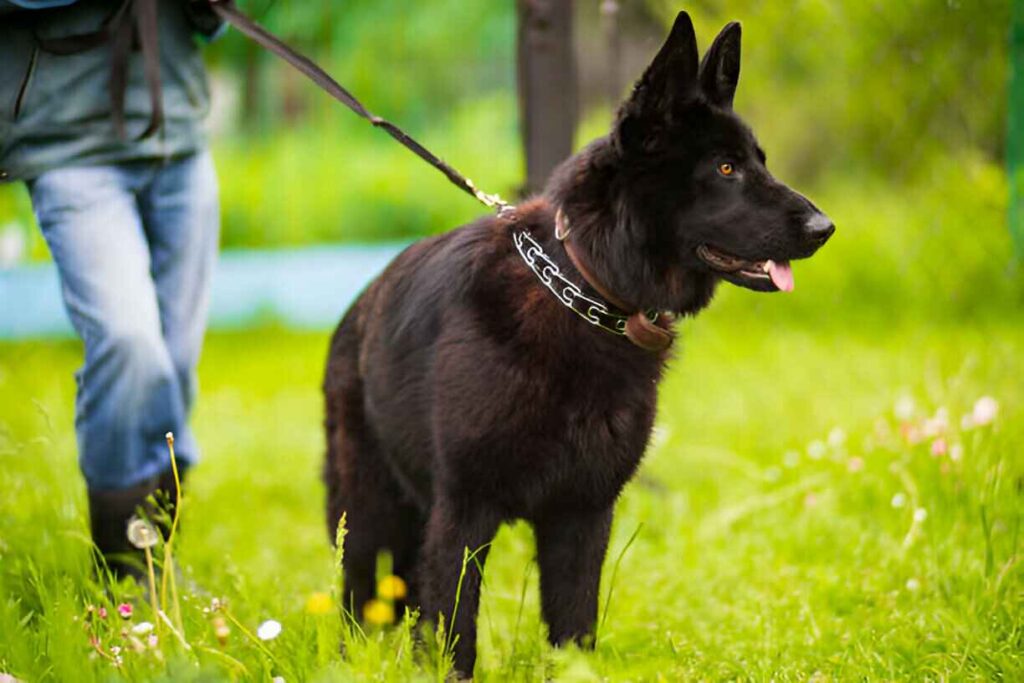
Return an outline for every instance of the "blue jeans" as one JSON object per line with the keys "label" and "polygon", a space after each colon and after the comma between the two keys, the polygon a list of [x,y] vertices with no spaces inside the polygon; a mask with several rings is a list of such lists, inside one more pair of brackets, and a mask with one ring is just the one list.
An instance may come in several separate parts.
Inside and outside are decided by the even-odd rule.
{"label": "blue jeans", "polygon": [[187,420],[196,392],[196,370],[205,329],[211,277],[216,258],[219,235],[219,208],[215,172],[208,151],[166,162],[150,161],[103,166],[68,167],[49,171],[28,183],[34,211],[59,272],[65,308],[85,347],[85,363],[77,373],[76,428],[80,465],[90,490],[125,489],[166,471],[170,466],[165,432],[174,431],[176,456],[183,467],[195,462],[199,453]]}

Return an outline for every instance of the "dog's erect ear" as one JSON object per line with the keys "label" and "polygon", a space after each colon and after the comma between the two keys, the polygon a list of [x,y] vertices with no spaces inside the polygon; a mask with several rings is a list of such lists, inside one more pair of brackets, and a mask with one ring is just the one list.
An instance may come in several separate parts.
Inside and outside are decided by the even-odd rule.
{"label": "dog's erect ear", "polygon": [[741,49],[741,25],[737,22],[730,22],[722,30],[716,38],[701,62],[699,79],[702,92],[710,102],[720,107],[731,108],[739,76]]}
{"label": "dog's erect ear", "polygon": [[668,38],[635,86],[630,97],[620,109],[618,130],[620,137],[634,137],[628,128],[636,128],[640,120],[648,124],[671,121],[673,111],[693,100],[697,94],[699,56],[692,22],[687,12],[680,12],[676,18]]}

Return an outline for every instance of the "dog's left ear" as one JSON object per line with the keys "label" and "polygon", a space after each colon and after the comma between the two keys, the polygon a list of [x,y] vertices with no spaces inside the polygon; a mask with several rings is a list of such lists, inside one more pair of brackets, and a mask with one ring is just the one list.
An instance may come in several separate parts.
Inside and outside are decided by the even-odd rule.
{"label": "dog's left ear", "polygon": [[707,99],[713,104],[731,110],[740,70],[741,42],[741,25],[734,21],[724,27],[706,53],[700,64],[699,78],[701,90]]}
{"label": "dog's left ear", "polygon": [[699,87],[698,78],[699,57],[693,25],[689,15],[682,10],[677,16],[667,39],[634,88],[631,95],[620,108],[613,137],[622,149],[650,148],[654,145],[659,128],[671,121],[676,113],[696,99]]}

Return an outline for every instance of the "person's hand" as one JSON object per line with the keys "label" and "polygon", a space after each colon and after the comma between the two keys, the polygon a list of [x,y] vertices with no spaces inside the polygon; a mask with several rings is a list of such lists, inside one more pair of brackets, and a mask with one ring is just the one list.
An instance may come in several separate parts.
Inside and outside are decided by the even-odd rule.
{"label": "person's hand", "polygon": [[185,12],[187,19],[196,31],[208,37],[214,36],[221,27],[222,21],[213,9],[210,0],[184,0]]}

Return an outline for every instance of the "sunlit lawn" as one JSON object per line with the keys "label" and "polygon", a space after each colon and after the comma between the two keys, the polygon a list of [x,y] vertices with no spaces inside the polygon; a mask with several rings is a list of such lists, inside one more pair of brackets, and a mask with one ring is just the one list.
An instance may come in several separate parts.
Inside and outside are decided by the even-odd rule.
{"label": "sunlit lawn", "polygon": [[[596,653],[556,652],[544,645],[531,533],[522,523],[501,531],[487,569],[478,678],[600,680],[768,679],[783,680],[969,678],[1020,680],[1024,674],[1024,584],[1018,558],[1024,482],[1023,343],[1019,321],[888,324],[789,320],[781,297],[749,307],[748,293],[728,292],[725,303],[685,326],[682,351],[663,387],[659,426],[644,466],[620,502],[602,588],[602,619]],[[333,589],[332,553],[322,521],[320,377],[328,335],[261,330],[210,337],[201,369],[202,399],[195,420],[206,458],[189,483],[179,561],[187,584],[183,606],[188,653],[164,631],[156,649],[134,650],[120,629],[153,617],[139,600],[129,625],[111,614],[92,627],[104,652],[119,645],[123,673],[130,678],[381,679],[438,678],[435,647],[411,644],[404,628],[346,635],[346,655],[338,654],[339,618],[307,612],[308,596]],[[25,680],[96,680],[114,676],[114,665],[91,648],[85,618],[87,604],[113,606],[90,580],[83,487],[76,468],[72,428],[73,372],[80,351],[73,341],[0,345],[0,669]],[[226,599],[229,613],[251,632],[267,618],[284,624],[280,637],[258,645],[234,625],[222,644],[214,634],[214,615],[202,612],[213,597]],[[992,423],[962,431],[961,420],[984,395],[999,403]]]}

